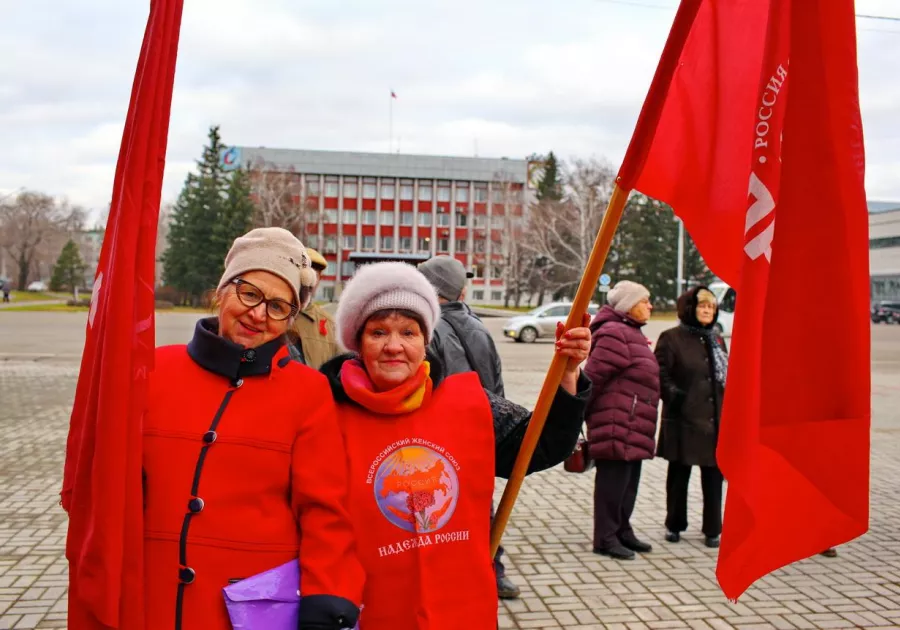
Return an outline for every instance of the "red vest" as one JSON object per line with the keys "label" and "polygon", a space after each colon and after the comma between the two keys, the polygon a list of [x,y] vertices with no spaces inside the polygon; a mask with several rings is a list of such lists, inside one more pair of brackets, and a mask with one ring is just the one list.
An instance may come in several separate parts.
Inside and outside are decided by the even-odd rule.
{"label": "red vest", "polygon": [[496,630],[498,602],[489,541],[490,514],[494,483],[494,433],[490,405],[475,373],[456,374],[444,380],[424,407],[403,416],[376,415],[354,404],[341,404],[338,414],[348,449],[350,474],[350,507],[360,558],[367,573],[360,630]]}

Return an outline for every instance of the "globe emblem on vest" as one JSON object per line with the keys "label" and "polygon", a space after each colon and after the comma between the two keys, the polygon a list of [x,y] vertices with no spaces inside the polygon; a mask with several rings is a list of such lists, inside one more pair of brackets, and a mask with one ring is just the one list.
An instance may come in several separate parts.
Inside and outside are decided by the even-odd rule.
{"label": "globe emblem on vest", "polygon": [[382,514],[394,525],[409,532],[426,533],[437,531],[448,523],[457,505],[459,489],[458,477],[454,468],[447,458],[430,448],[422,446],[406,446],[392,453],[380,463],[374,478],[375,500]]}

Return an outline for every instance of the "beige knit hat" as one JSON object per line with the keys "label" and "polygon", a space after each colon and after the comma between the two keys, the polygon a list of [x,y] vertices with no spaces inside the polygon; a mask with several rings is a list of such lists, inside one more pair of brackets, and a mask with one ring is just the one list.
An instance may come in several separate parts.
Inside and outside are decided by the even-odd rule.
{"label": "beige knit hat", "polygon": [[607,300],[610,306],[615,310],[622,313],[627,313],[633,308],[642,300],[650,296],[649,290],[644,286],[635,282],[624,280],[617,283],[607,294]]}
{"label": "beige knit hat", "polygon": [[285,280],[292,288],[295,298],[295,302],[301,311],[308,306],[316,281],[316,277],[303,244],[290,231],[277,227],[255,228],[235,240],[225,260],[225,271],[218,285],[218,291],[228,285],[234,278],[251,271],[267,271]]}

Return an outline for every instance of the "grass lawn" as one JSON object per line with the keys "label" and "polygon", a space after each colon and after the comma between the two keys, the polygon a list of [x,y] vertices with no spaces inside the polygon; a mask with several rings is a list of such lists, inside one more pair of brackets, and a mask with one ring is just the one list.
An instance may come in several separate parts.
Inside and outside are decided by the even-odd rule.
{"label": "grass lawn", "polygon": [[0,317],[5,312],[87,312],[89,307],[71,306],[56,303],[58,304],[35,304],[19,306],[11,306],[6,308],[0,309]]}
{"label": "grass lawn", "polygon": [[[55,300],[65,300],[73,298],[72,294],[67,292],[41,292],[21,291],[15,290],[11,292],[10,296],[13,303],[18,302],[50,301]],[[81,292],[80,296],[85,294]]]}

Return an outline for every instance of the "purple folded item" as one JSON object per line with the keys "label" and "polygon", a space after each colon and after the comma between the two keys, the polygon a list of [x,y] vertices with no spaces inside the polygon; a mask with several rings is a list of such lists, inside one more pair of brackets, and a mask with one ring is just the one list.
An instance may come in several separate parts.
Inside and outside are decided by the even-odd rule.
{"label": "purple folded item", "polygon": [[300,598],[299,589],[300,576],[298,560],[292,561],[223,588],[226,605],[234,630],[298,630]]}
{"label": "purple folded item", "polygon": [[227,586],[223,590],[227,609],[234,630],[297,630],[299,623],[299,612],[301,599],[299,587],[300,581],[299,563],[296,559],[287,563]]}

